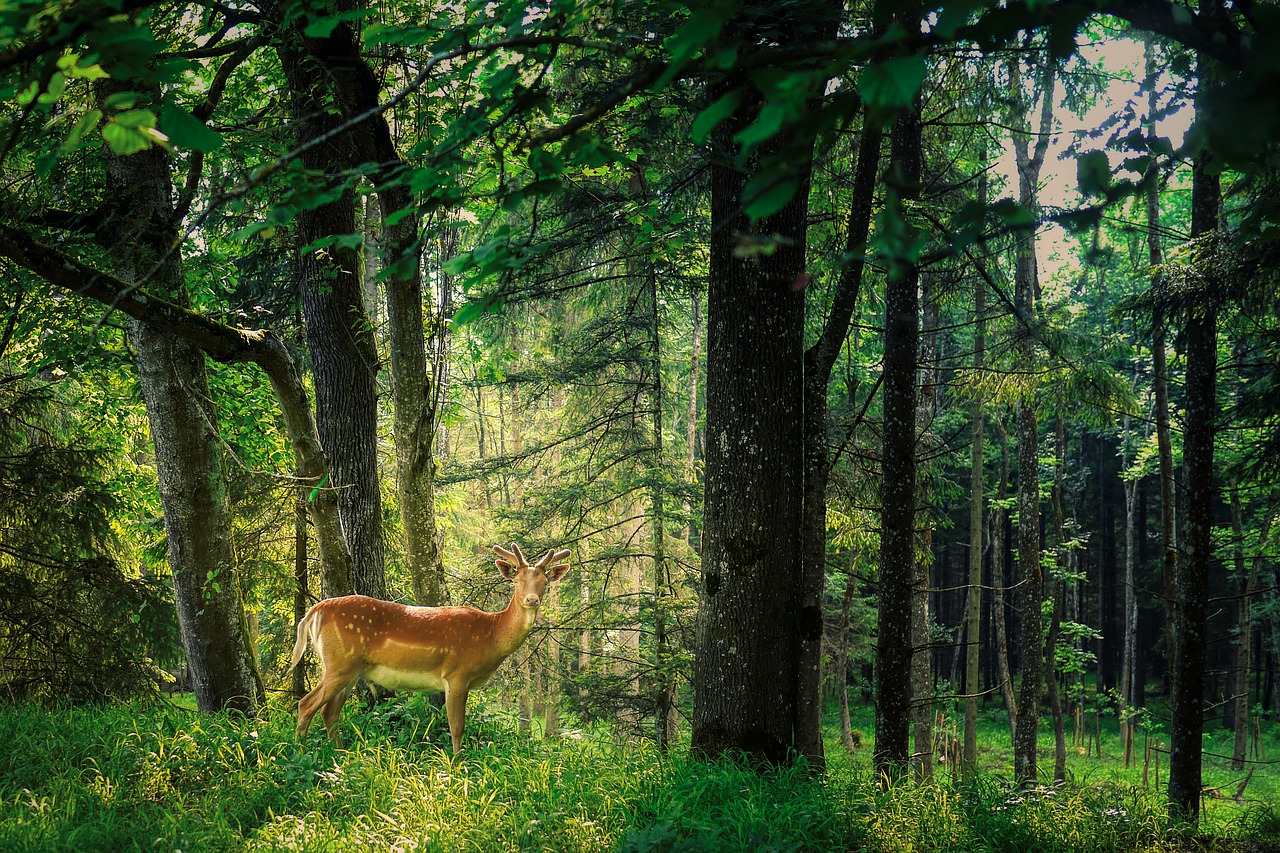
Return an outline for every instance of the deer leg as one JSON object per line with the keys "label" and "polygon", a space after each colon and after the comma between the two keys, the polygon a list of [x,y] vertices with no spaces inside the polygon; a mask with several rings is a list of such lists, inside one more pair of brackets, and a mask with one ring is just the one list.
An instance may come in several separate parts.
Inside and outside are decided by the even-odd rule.
{"label": "deer leg", "polygon": [[456,756],[460,751],[466,716],[466,703],[468,695],[468,687],[454,688],[447,685],[445,693],[445,702],[452,743],[453,754]]}
{"label": "deer leg", "polygon": [[322,719],[325,725],[327,733],[330,738],[338,748],[343,748],[343,742],[338,727],[339,718],[346,699],[350,691],[349,684],[341,689],[324,704],[321,713]]}
{"label": "deer leg", "polygon": [[359,676],[359,670],[352,672],[333,671],[325,670],[318,686],[304,696],[299,702],[297,732],[299,739],[305,736],[315,714],[319,711],[332,739],[337,718],[350,685]]}
{"label": "deer leg", "polygon": [[318,686],[306,694],[299,702],[298,709],[297,735],[300,740],[306,736],[313,717],[320,708],[329,698],[326,690],[327,682],[323,681]]}

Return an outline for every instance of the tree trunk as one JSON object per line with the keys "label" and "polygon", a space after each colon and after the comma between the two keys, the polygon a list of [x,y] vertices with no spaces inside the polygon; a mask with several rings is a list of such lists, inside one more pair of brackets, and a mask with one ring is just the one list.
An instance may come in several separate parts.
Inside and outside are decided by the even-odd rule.
{"label": "tree trunk", "polygon": [[[979,276],[974,279],[974,302],[975,334],[973,371],[975,384],[974,397],[970,409],[971,431],[969,545],[965,625],[965,678],[963,767],[966,777],[973,778],[977,769],[977,723],[980,659],[982,565],[983,561],[984,415],[981,384],[985,367],[985,335],[986,285],[984,279]],[[978,203],[985,209],[987,201],[987,153],[984,145],[979,158]]]}
{"label": "tree trunk", "polygon": [[421,216],[406,184],[408,166],[400,156],[384,114],[375,112],[380,102],[380,85],[359,48],[354,29],[345,22],[334,28],[328,38],[304,40],[311,55],[326,68],[328,81],[343,108],[343,119],[367,116],[352,134],[353,158],[347,168],[370,162],[380,164],[376,172],[384,241],[385,287],[397,469],[397,488],[404,535],[405,557],[417,603],[431,607],[445,603],[446,595],[435,513],[435,479],[434,442],[437,429],[438,389],[434,388],[427,360],[422,265]]}
{"label": "tree trunk", "polygon": [[1059,785],[1065,781],[1066,751],[1063,711],[1056,670],[1056,652],[1063,616],[1064,607],[1066,566],[1066,535],[1064,495],[1066,440],[1064,419],[1059,406],[1055,427],[1055,478],[1052,494],[1055,527],[1056,561],[1059,575],[1050,581],[1048,597],[1053,601],[1050,627],[1046,639],[1044,657],[1046,692],[1050,708],[1055,747],[1054,782]]}
{"label": "tree trunk", "polygon": [[[895,775],[907,770],[911,703],[912,619],[912,586],[915,575],[916,429],[916,400],[919,269],[913,264],[896,261],[886,282],[883,370],[883,433],[881,503],[881,546],[878,602],[875,689],[876,708],[874,765],[878,774]],[[919,102],[901,112],[891,133],[891,167],[900,183],[889,214],[906,219],[901,202],[913,199],[918,191],[922,165]]]}
{"label": "tree trunk", "polygon": [[[579,593],[578,606],[584,626],[579,637],[578,660],[578,674],[580,682],[584,684],[592,668],[592,637],[590,627],[591,599],[589,566],[590,562],[590,540],[584,537],[579,543],[578,548],[576,573],[579,580]],[[579,689],[579,699],[586,699],[590,696],[588,688],[584,686]]]}
{"label": "tree trunk", "polygon": [[[386,599],[386,586],[380,492],[377,467],[377,429],[376,376],[379,366],[368,317],[364,309],[358,249],[334,239],[359,233],[353,194],[348,188],[327,204],[299,210],[295,221],[300,295],[315,386],[317,427],[330,464],[331,484],[337,493],[338,509],[353,561],[352,587],[359,593]],[[301,21],[290,21],[276,47],[284,70],[298,142],[307,143],[335,129],[344,118],[330,109],[329,75],[316,73],[314,60],[306,51]],[[337,176],[349,168],[358,155],[357,141],[349,131],[303,149],[299,158],[305,168],[319,175]],[[270,11],[277,21],[285,25],[286,13],[278,5]],[[326,597],[340,593],[336,589],[324,589]]]}
{"label": "tree trunk", "polygon": [[[833,367],[847,338],[850,321],[857,304],[872,213],[876,175],[879,168],[882,132],[874,128],[864,129],[854,176],[853,199],[846,222],[845,254],[849,259],[833,292],[829,314],[817,341],[804,354],[804,429],[803,560],[805,628],[801,639],[801,668],[811,676],[820,668],[822,641],[821,597],[825,582],[826,556],[826,492],[830,470],[827,445],[827,394]],[[820,718],[822,702],[817,679],[809,676],[802,680],[801,700],[803,715],[811,722],[810,743],[801,749],[809,756],[821,752]]]}
{"label": "tree trunk", "polygon": [[[182,641],[197,703],[200,711],[235,710],[252,715],[266,698],[257,665],[257,649],[250,640],[232,542],[232,522],[217,419],[210,396],[203,353],[193,344],[132,318],[128,327],[155,452],[155,462]],[[96,237],[109,252],[121,280],[147,285],[149,291],[181,305],[187,301],[182,259],[175,242],[171,179],[166,152],[155,147],[129,156],[107,155],[105,193],[109,215]],[[106,79],[95,86],[100,98],[127,90],[125,85]]]}
{"label": "tree trunk", "polygon": [[437,426],[437,399],[428,369],[425,349],[423,291],[417,212],[402,215],[414,206],[406,187],[394,186],[381,190],[389,272],[385,282],[393,396],[398,495],[402,519],[406,562],[418,605],[438,606],[447,602],[435,512],[435,466],[433,447]]}
{"label": "tree trunk", "polygon": [[[1211,299],[1201,305],[1189,306],[1183,334],[1186,363],[1183,456],[1183,487],[1181,491],[1179,551],[1174,590],[1174,632],[1176,641],[1172,677],[1168,796],[1171,816],[1194,823],[1198,821],[1202,782],[1202,750],[1207,612],[1208,583],[1212,562],[1213,468],[1216,413],[1217,317]],[[1211,172],[1207,153],[1199,155],[1193,167],[1192,206],[1192,237],[1205,237],[1216,230],[1220,199],[1219,176]]]}
{"label": "tree trunk", "polygon": [[662,473],[665,465],[663,450],[663,400],[660,304],[656,274],[648,275],[649,304],[651,315],[651,359],[649,367],[653,407],[651,423],[649,473],[652,478],[649,519],[653,577],[652,582],[654,617],[654,655],[656,675],[655,716],[655,736],[660,750],[665,752],[674,738],[677,717],[674,705],[676,689],[670,642],[667,631],[667,615],[671,604],[672,590],[666,564],[666,541],[665,498]]}
{"label": "tree trunk", "polygon": [[1243,515],[1238,487],[1232,490],[1231,501],[1233,532],[1236,543],[1235,564],[1239,588],[1237,636],[1236,640],[1233,695],[1232,700],[1235,705],[1232,769],[1242,770],[1246,761],[1250,719],[1250,691],[1248,679],[1252,664],[1253,640],[1252,603],[1256,594],[1261,565],[1280,498],[1280,492],[1272,492],[1259,532],[1259,540],[1254,556],[1247,569],[1243,545]]}
{"label": "tree trunk", "polygon": [[1015,736],[1018,715],[1011,668],[1009,659],[1005,593],[1007,586],[1007,573],[1005,569],[1005,511],[1002,507],[1007,497],[1009,473],[1007,431],[1001,420],[997,419],[996,424],[1001,444],[1001,466],[995,506],[991,510],[991,524],[993,595],[993,618],[996,636],[996,657],[1000,675],[1001,691],[1007,712],[1012,742]]}
{"label": "tree trunk", "polygon": [[[933,647],[930,626],[930,603],[933,532],[932,516],[926,515],[916,562],[912,587],[912,676],[913,765],[919,778],[926,779],[933,775]],[[917,435],[925,438],[924,443],[928,449],[933,445],[932,424],[936,409],[936,384],[938,308],[930,276],[922,276],[921,295],[923,303],[923,319],[920,348],[922,364],[919,368],[920,388],[917,403]],[[917,506],[927,508],[932,506],[931,484],[927,476],[917,480]]]}
{"label": "tree trunk", "polygon": [[[306,487],[299,487],[295,502],[294,545],[294,591],[293,610],[295,631],[309,610],[310,604],[308,575]],[[308,666],[305,659],[294,666],[292,672],[292,689],[295,698],[300,700],[308,692],[307,675]]]}
{"label": "tree trunk", "polygon": [[[802,657],[801,633],[821,635],[821,609],[803,607],[807,592],[801,557],[804,468],[803,365],[804,283],[809,165],[798,171],[798,191],[779,211],[752,224],[743,212],[744,188],[769,158],[794,142],[789,130],[756,147],[741,166],[735,161],[733,136],[754,121],[764,101],[743,70],[731,74],[708,95],[714,99],[735,88],[743,94],[739,107],[712,135],[716,153],[711,166],[711,233],[708,290],[705,503],[701,595],[697,620],[692,751],[710,757],[739,749],[754,761],[786,763],[797,749],[817,768],[824,763],[819,721],[802,699],[818,674]],[[804,4],[771,24],[784,28],[789,42],[801,43],[826,32],[831,7]],[[757,22],[744,15],[727,23],[724,37],[753,36]],[[755,256],[738,250],[746,234],[774,244],[773,252]]]}
{"label": "tree trunk", "polygon": [[1123,483],[1126,513],[1125,540],[1123,651],[1120,684],[1121,705],[1119,709],[1120,731],[1126,769],[1133,758],[1133,747],[1134,673],[1136,666],[1137,614],[1136,580],[1137,560],[1137,505],[1138,477],[1128,471],[1128,458],[1127,454],[1130,428],[1130,420],[1127,413],[1123,419],[1122,440],[1122,473],[1126,478]]}
{"label": "tree trunk", "polygon": [[387,255],[383,242],[383,213],[377,196],[367,196],[364,201],[363,215],[362,278],[363,299],[366,312],[372,325],[376,328],[381,324],[379,288],[377,284],[378,272],[381,265],[380,259]]}
{"label": "tree trunk", "polygon": [[[1175,486],[1172,449],[1166,347],[1166,325],[1162,311],[1158,307],[1153,310],[1152,329],[1153,381],[1161,500],[1161,516],[1160,531],[1162,554],[1166,649],[1166,679],[1171,678],[1174,646],[1173,592],[1177,555],[1175,536]],[[1160,233],[1159,204],[1159,175],[1153,159],[1152,172],[1148,177],[1145,193],[1147,237],[1150,264],[1153,270],[1150,288],[1156,292],[1160,287],[1160,274],[1157,270],[1163,261]],[[1145,87],[1148,92],[1148,114],[1146,128],[1149,139],[1155,139],[1154,115],[1157,108],[1156,78],[1160,70],[1155,61],[1153,41],[1149,35],[1145,43]]]}
{"label": "tree trunk", "polygon": [[686,431],[685,486],[687,491],[682,508],[686,521],[683,537],[695,553],[700,552],[700,537],[693,516],[692,496],[698,479],[697,463],[697,437],[698,403],[702,362],[702,325],[701,294],[695,289],[690,293],[692,335],[686,418]]}
{"label": "tree trunk", "polygon": [[841,742],[846,752],[853,753],[857,747],[853,737],[850,714],[848,691],[848,658],[850,649],[851,619],[851,606],[857,587],[856,577],[851,565],[842,599],[839,648],[839,655],[836,666],[838,690],[838,700]]}
{"label": "tree trunk", "polygon": [[[1044,581],[1040,565],[1038,429],[1034,388],[1024,388],[1016,404],[1018,439],[1018,540],[1020,633],[1021,681],[1014,741],[1014,775],[1021,784],[1037,782],[1037,743],[1043,672],[1043,618],[1041,610],[1044,594]],[[1016,237],[1015,280],[1015,305],[1020,320],[1014,344],[1016,369],[1028,377],[1034,374],[1036,362],[1035,343],[1033,335],[1038,287],[1033,230]],[[1055,76],[1052,63],[1045,68],[1037,142],[1029,154],[1029,129],[1013,135],[1019,182],[1019,202],[1025,209],[1034,210],[1037,204],[1037,186],[1051,131]],[[1015,86],[1021,96],[1020,75],[1014,73]]]}

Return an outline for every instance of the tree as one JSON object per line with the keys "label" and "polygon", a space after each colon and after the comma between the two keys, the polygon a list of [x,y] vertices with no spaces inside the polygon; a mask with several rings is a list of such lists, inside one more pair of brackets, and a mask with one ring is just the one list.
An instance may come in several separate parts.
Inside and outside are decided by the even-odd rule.
{"label": "tree", "polygon": [[[710,756],[740,749],[756,760],[784,764],[797,748],[815,765],[823,763],[816,708],[802,701],[801,680],[815,675],[800,666],[802,637],[821,633],[821,609],[803,606],[802,539],[804,471],[803,352],[807,192],[811,174],[812,141],[788,129],[735,156],[735,137],[768,114],[795,115],[826,76],[810,72],[796,75],[781,92],[758,89],[764,79],[740,66],[721,79],[708,93],[711,104],[730,97],[738,106],[713,131],[714,158],[711,167],[711,238],[708,281],[705,513],[702,558],[702,588],[697,627],[692,750]],[[719,41],[723,49],[750,50],[783,35],[785,43],[798,45],[834,34],[836,18],[830,3],[800,3],[779,17],[773,11],[746,5],[726,21]],[[789,200],[764,215],[754,214],[765,191],[777,192],[776,181],[791,188]]]}
{"label": "tree", "polygon": [[[331,482],[351,554],[353,574],[348,583],[323,590],[327,597],[353,592],[387,598],[380,490],[377,477],[377,437],[376,376],[380,366],[362,296],[354,195],[349,185],[300,206],[295,221],[298,285],[316,391],[316,423],[330,466]],[[348,171],[359,152],[352,130],[345,128],[341,109],[330,109],[336,97],[304,46],[306,20],[288,11],[283,5],[273,4],[267,11],[279,35],[275,46],[286,80],[302,168],[330,179]]]}
{"label": "tree", "polygon": [[[231,543],[231,523],[220,440],[201,353],[189,343],[134,319],[128,331],[136,353],[139,383],[150,423],[182,639],[199,709],[204,711],[230,709],[253,713],[265,696],[257,665],[257,653],[250,643],[240,588],[241,581]],[[148,285],[170,299],[184,299],[186,294],[180,254],[172,249],[173,196],[167,156],[161,149],[155,148],[129,156],[108,155],[103,185],[105,203],[104,224],[97,235],[125,280]],[[104,99],[129,90],[117,82],[101,82],[96,93]]]}
{"label": "tree", "polygon": [[[1043,620],[1041,610],[1044,594],[1044,582],[1040,561],[1039,466],[1037,413],[1034,388],[1024,388],[1016,403],[1018,446],[1018,561],[1019,571],[1018,604],[1022,616],[1019,643],[1022,668],[1014,742],[1014,775],[1020,783],[1034,783],[1037,778],[1036,748],[1043,681]],[[1050,60],[1042,72],[1041,105],[1035,145],[1030,146],[1029,118],[1019,119],[1025,123],[1013,138],[1016,154],[1020,206],[1034,211],[1040,171],[1046,155],[1053,114],[1056,67]],[[1034,374],[1036,359],[1034,330],[1038,284],[1034,246],[1034,230],[1022,232],[1016,239],[1015,284],[1014,306],[1020,322],[1015,336],[1016,368],[1030,376]],[[1021,76],[1015,65],[1013,79],[1015,92],[1021,93]]]}
{"label": "tree", "polygon": [[[905,769],[910,755],[908,741],[912,696],[910,670],[912,657],[911,600],[915,571],[916,462],[915,455],[919,268],[910,254],[891,258],[885,289],[882,482],[881,489],[881,541],[877,604],[875,768],[879,774],[898,774]],[[898,235],[902,248],[910,247],[913,230],[906,213],[907,204],[918,196],[921,172],[921,121],[918,100],[898,115],[891,133],[891,157],[886,182],[890,190],[884,221],[906,232]]]}
{"label": "tree", "polygon": [[[852,198],[846,219],[845,254],[849,259],[840,272],[827,316],[817,340],[804,352],[804,440],[803,553],[804,593],[802,605],[807,613],[817,609],[821,619],[821,595],[825,582],[827,559],[827,489],[831,471],[828,450],[828,398],[832,372],[846,340],[862,285],[884,131],[875,122],[865,123],[860,138],[852,186]],[[821,631],[816,638],[808,631],[802,633],[801,666],[804,679],[800,700],[807,705],[806,714],[820,718],[822,700],[819,686]],[[851,580],[846,586],[843,609],[846,639],[848,610],[854,586]],[[847,692],[841,684],[841,693],[847,719]],[[807,753],[817,753],[817,745],[810,745]],[[847,642],[841,642],[847,656]]]}
{"label": "tree", "polygon": [[[1191,822],[1198,820],[1202,785],[1203,688],[1207,634],[1207,597],[1212,558],[1214,451],[1217,410],[1217,312],[1214,294],[1210,292],[1184,306],[1182,338],[1186,361],[1183,445],[1183,486],[1180,490],[1179,558],[1176,565],[1173,606],[1174,648],[1171,683],[1170,761],[1168,791],[1170,814]],[[1191,235],[1199,244],[1205,280],[1213,287],[1213,247],[1221,201],[1220,180],[1211,153],[1205,150],[1193,161]],[[1201,55],[1196,66],[1201,85],[1197,98],[1197,118],[1202,118],[1210,78],[1208,57]]]}
{"label": "tree", "polygon": [[[975,389],[970,411],[971,430],[969,547],[965,623],[965,659],[964,739],[963,756],[966,774],[973,775],[977,768],[977,722],[980,667],[981,597],[983,558],[983,534],[984,456],[985,447],[983,397],[981,386],[985,364],[986,282],[978,275],[974,280],[973,310],[975,323],[973,365]],[[979,204],[985,207],[987,200],[988,177],[986,170],[987,150],[984,144],[980,154],[980,169],[977,193]]]}

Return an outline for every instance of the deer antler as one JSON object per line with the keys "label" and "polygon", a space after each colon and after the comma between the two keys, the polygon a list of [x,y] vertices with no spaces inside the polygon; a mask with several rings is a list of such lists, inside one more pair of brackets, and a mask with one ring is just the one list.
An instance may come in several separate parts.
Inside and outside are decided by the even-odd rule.
{"label": "deer antler", "polygon": [[504,559],[513,563],[518,561],[517,555],[511,551],[499,545],[494,545],[492,548],[493,552],[497,554]]}
{"label": "deer antler", "polygon": [[567,549],[560,550],[550,549],[538,560],[537,567],[540,568],[564,558],[570,555],[571,551]]}
{"label": "deer antler", "polygon": [[519,561],[519,565],[523,567],[529,565],[529,564],[519,545],[513,542],[512,547]]}

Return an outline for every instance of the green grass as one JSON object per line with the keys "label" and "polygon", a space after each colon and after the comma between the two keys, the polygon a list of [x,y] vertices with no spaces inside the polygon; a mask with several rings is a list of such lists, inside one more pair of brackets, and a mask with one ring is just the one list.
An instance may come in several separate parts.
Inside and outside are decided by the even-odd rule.
{"label": "green grass", "polygon": [[[1269,721],[1262,724],[1264,756],[1275,763],[1252,763],[1253,771],[1230,769],[1230,761],[1220,757],[1232,753],[1232,733],[1216,725],[1207,726],[1204,736],[1203,785],[1215,793],[1204,798],[1205,826],[1219,832],[1241,822],[1251,810],[1274,804],[1280,806],[1280,750],[1280,723]],[[1066,722],[1067,778],[1073,787],[1099,787],[1107,789],[1143,788],[1144,750],[1148,736],[1143,730],[1136,733],[1135,758],[1128,769],[1124,765],[1122,744],[1115,715],[1104,715],[1101,727],[1101,758],[1082,742],[1074,744],[1072,721]],[[1007,716],[993,705],[979,713],[979,767],[983,773],[1000,779],[1012,776],[1013,754]],[[1046,784],[1052,781],[1054,746],[1051,726],[1047,717],[1040,722],[1038,767],[1041,778]],[[1154,750],[1147,768],[1146,792],[1154,796],[1162,795],[1167,785],[1168,755]],[[854,710],[854,726],[871,730],[873,714],[869,707]],[[1156,730],[1149,735],[1152,747],[1168,748],[1168,734]],[[962,736],[959,715],[944,724],[951,738]],[[1249,776],[1243,797],[1238,801],[1233,798],[1245,776]],[[839,742],[827,746],[829,756]],[[830,719],[827,726],[835,728],[835,718]],[[945,774],[950,770],[943,765],[938,771]]]}
{"label": "green grass", "polygon": [[[692,762],[679,751],[663,757],[650,744],[620,742],[606,729],[576,733],[554,741],[529,740],[516,734],[513,719],[474,700],[463,756],[449,757],[443,715],[417,695],[367,710],[347,709],[343,726],[352,749],[336,750],[317,733],[297,744],[290,707],[276,706],[254,721],[167,707],[116,706],[52,711],[28,705],[0,705],[0,851],[115,850],[353,850],[741,851],[792,850],[1119,851],[1268,849],[1202,839],[1190,848],[1167,826],[1162,798],[1097,770],[1085,784],[1028,792],[1013,791],[996,773],[962,784],[941,771],[935,784],[901,783],[886,791],[872,781],[868,748],[850,758],[829,742],[830,774],[817,780],[798,768],[760,774],[730,762]],[[1280,812],[1256,803],[1205,823],[1222,840],[1248,836],[1280,842]],[[997,721],[991,720],[985,760],[996,770],[1001,762]]]}

